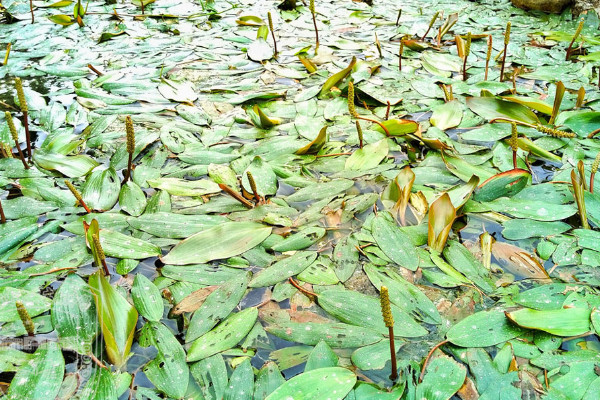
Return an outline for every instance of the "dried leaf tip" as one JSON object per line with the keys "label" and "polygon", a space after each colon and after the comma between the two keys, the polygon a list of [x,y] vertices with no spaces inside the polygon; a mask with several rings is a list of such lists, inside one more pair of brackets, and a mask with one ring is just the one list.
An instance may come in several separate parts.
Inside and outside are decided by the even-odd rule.
{"label": "dried leaf tip", "polygon": [[15,77],[15,86],[19,103],[20,108],[22,112],[27,112],[28,110],[26,99],[24,93],[23,87],[21,79],[17,77],[16,79]]}
{"label": "dried leaf tip", "polygon": [[358,114],[355,108],[354,99],[354,87],[353,83],[349,80],[348,87],[348,108],[349,112],[352,117],[356,117]]}
{"label": "dried leaf tip", "polygon": [[35,327],[33,322],[24,305],[21,301],[16,301],[15,305],[19,316],[29,336],[33,336],[35,331]]}
{"label": "dried leaf tip", "polygon": [[381,309],[384,322],[386,327],[393,327],[394,324],[389,297],[388,289],[386,286],[382,286],[380,290],[380,295]]}
{"label": "dried leaf tip", "polygon": [[127,147],[127,151],[129,154],[133,154],[135,150],[135,135],[132,121],[131,116],[127,116],[125,120],[126,126]]}
{"label": "dried leaf tip", "polygon": [[14,122],[10,113],[11,112],[6,111],[5,113],[5,117],[9,130],[14,141],[18,143],[19,139],[18,138],[18,133],[14,124]]}
{"label": "dried leaf tip", "polygon": [[505,34],[504,38],[504,42],[505,46],[508,45],[510,38],[511,24],[510,20],[509,22],[507,22]]}

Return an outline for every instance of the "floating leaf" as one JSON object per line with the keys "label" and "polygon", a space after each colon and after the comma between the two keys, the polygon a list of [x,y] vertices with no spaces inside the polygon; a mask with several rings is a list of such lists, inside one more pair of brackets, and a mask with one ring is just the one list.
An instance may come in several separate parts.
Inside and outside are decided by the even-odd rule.
{"label": "floating leaf", "polygon": [[372,344],[381,340],[383,337],[375,331],[370,329],[342,323],[302,323],[282,321],[265,327],[266,331],[282,339],[299,343],[311,345],[316,345],[322,340],[326,342],[331,348],[352,348]]}
{"label": "floating leaf", "polygon": [[486,347],[495,345],[509,340],[519,336],[525,331],[521,328],[514,325],[507,319],[503,311],[495,310],[490,311],[481,311],[469,316],[450,328],[446,335],[447,340],[452,344],[463,347]]}
{"label": "floating leaf", "polygon": [[[202,231],[178,243],[162,260],[166,264],[183,265],[197,263],[203,263],[218,259],[222,259],[238,255],[255,247],[267,238],[271,232],[271,228],[258,223],[248,222],[228,222]],[[215,240],[215,238],[220,238],[220,240]]]}
{"label": "floating leaf", "polygon": [[54,399],[57,395],[60,389],[63,378],[65,365],[64,359],[59,346],[54,342],[43,342],[35,352],[30,360],[18,369],[12,381],[20,384],[11,384],[8,390],[7,399],[12,400],[41,400]]}
{"label": "floating leaf", "polygon": [[306,251],[302,252],[298,252],[291,256],[283,259],[264,269],[254,276],[248,285],[251,287],[261,287],[273,285],[292,276],[299,274],[303,271],[316,260],[317,254],[313,252]]}
{"label": "floating leaf", "polygon": [[394,223],[382,216],[378,216],[373,221],[373,236],[378,245],[385,254],[393,261],[399,265],[414,271],[417,269],[419,262],[419,257],[408,235],[404,232]]}
{"label": "floating leaf", "polygon": [[99,328],[96,309],[92,293],[88,285],[77,274],[72,274],[67,277],[60,287],[53,298],[51,314],[52,318],[52,324],[57,333],[62,348],[71,349],[81,354],[87,354],[92,344],[98,333]]}
{"label": "floating leaf", "polygon": [[352,170],[368,170],[377,167],[388,154],[389,150],[387,139],[383,139],[373,144],[368,144],[361,149],[357,149],[346,161],[345,165],[345,169]]}
{"label": "floating leaf", "polygon": [[[415,121],[400,119],[391,119],[384,121],[382,123],[388,130],[391,136],[402,136],[408,134],[413,133],[419,130],[419,124]],[[384,133],[384,130],[379,125],[375,125],[372,129],[377,132]]]}
{"label": "floating leaf", "polygon": [[247,273],[234,277],[228,281],[209,295],[195,312],[190,320],[188,329],[186,335],[186,342],[192,341],[203,335],[215,326],[219,322],[224,319],[233,311],[245,294],[251,274]]}
{"label": "floating leaf", "polygon": [[356,375],[352,372],[344,368],[338,367],[331,367],[318,369],[303,373],[292,378],[284,383],[268,396],[265,400],[286,400],[292,398],[296,400],[325,399],[342,400],[350,391],[357,380]]}
{"label": "floating leaf", "polygon": [[134,306],[141,315],[148,320],[157,322],[162,318],[164,309],[162,298],[159,289],[147,278],[141,274],[137,274],[134,280],[131,290]]}
{"label": "floating leaf", "polygon": [[478,201],[491,201],[501,197],[511,197],[525,188],[531,177],[531,175],[528,171],[520,169],[514,169],[500,173],[488,179],[479,186],[475,192],[474,199]]}
{"label": "floating leaf", "polygon": [[461,388],[466,377],[466,368],[449,357],[445,356],[441,356],[433,359],[428,366],[422,382],[417,386],[416,395],[418,399],[437,400],[448,400]]}
{"label": "floating leaf", "polygon": [[189,349],[187,357],[188,362],[200,360],[220,352],[231,348],[241,341],[248,333],[254,325],[258,315],[258,310],[255,308],[248,308],[238,313],[232,314],[215,328],[194,341]]}
{"label": "floating leaf", "polygon": [[523,105],[513,102],[500,99],[493,97],[469,97],[466,101],[468,107],[475,113],[486,119],[491,120],[495,118],[506,118],[535,125],[540,122],[533,112]]}
{"label": "floating leaf", "polygon": [[182,398],[187,391],[189,379],[189,370],[186,360],[186,355],[181,345],[170,330],[161,323],[151,322],[143,326],[140,340],[140,344],[145,347],[152,346],[158,350],[158,354],[143,369],[144,373],[157,389],[171,397],[176,398]]}
{"label": "floating leaf", "polygon": [[[328,313],[340,320],[347,323],[371,329],[385,335],[389,331],[378,311],[379,299],[368,296],[354,291],[335,289],[328,289],[318,295],[318,304]],[[417,324],[411,316],[395,305],[392,305],[391,309],[395,324],[394,334],[401,337],[419,337],[427,334],[427,330]]]}
{"label": "floating leaf", "polygon": [[463,107],[458,100],[453,100],[448,102],[433,109],[432,115],[430,119],[432,125],[442,130],[444,130],[455,127],[459,125],[462,119],[463,115]]}
{"label": "floating leaf", "polygon": [[525,308],[519,310],[506,313],[506,316],[514,323],[524,328],[540,330],[559,336],[575,336],[583,334],[590,331],[590,316],[591,310],[586,308],[572,307],[553,310],[536,310]]}

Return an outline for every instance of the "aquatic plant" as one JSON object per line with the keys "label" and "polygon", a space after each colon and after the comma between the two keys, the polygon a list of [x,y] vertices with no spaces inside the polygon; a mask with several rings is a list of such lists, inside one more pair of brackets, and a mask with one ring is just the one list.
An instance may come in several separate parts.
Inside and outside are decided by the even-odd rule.
{"label": "aquatic plant", "polygon": [[380,296],[381,310],[384,322],[389,331],[390,352],[391,364],[391,371],[390,380],[394,381],[398,379],[397,366],[395,345],[394,330],[394,321],[391,309],[388,288],[383,285],[380,289]]}
{"label": "aquatic plant", "polygon": [[511,24],[510,20],[508,23],[507,21],[504,37],[504,46],[502,56],[501,66],[500,77],[500,82],[504,82],[504,75],[505,65],[507,53],[508,45],[510,41]]}

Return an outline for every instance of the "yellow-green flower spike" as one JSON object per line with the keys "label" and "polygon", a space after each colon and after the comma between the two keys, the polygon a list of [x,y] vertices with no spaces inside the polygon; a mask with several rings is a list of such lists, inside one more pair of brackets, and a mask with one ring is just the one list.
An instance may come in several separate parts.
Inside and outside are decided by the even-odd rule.
{"label": "yellow-green flower spike", "polygon": [[6,111],[5,114],[5,118],[11,134],[11,136],[15,142],[19,141],[18,137],[18,133],[14,124],[14,122],[10,113],[11,112]]}
{"label": "yellow-green flower spike", "polygon": [[518,143],[517,138],[518,140],[518,134],[517,127],[516,123],[511,123],[511,137],[510,141],[511,149],[516,152],[518,149]]}
{"label": "yellow-green flower spike", "polygon": [[554,137],[567,138],[572,138],[576,137],[576,133],[562,131],[555,128],[553,128],[541,125],[542,124],[537,124],[536,126],[536,130]]}
{"label": "yellow-green flower spike", "polygon": [[105,260],[105,255],[102,247],[100,241],[99,237],[97,234],[93,234],[92,237],[96,251],[97,254],[100,260]]}
{"label": "yellow-green flower spike", "polygon": [[1,142],[0,145],[0,152],[1,152],[3,157],[6,158],[14,158],[12,151],[12,147],[5,143]]}
{"label": "yellow-green flower spike", "polygon": [[354,86],[351,80],[348,84],[348,99],[347,97],[348,103],[348,108],[349,112],[352,117],[356,117],[358,114],[355,108],[354,99]]}
{"label": "yellow-green flower spike", "polygon": [[127,147],[127,151],[129,154],[133,154],[135,150],[135,135],[132,120],[130,116],[127,116],[125,121],[126,123],[126,127]]}
{"label": "yellow-green flower spike", "polygon": [[380,290],[380,297],[381,309],[384,322],[386,327],[394,327],[394,322],[392,314],[391,309],[388,290],[386,286],[382,286]]}
{"label": "yellow-green flower spike", "polygon": [[359,143],[361,149],[363,145],[363,135],[362,128],[359,121],[357,120],[355,121],[356,125],[356,127]]}
{"label": "yellow-green flower spike", "polygon": [[247,171],[246,173],[252,192],[256,199],[256,201],[260,202],[260,196],[258,193],[257,186],[252,174],[250,171]]}
{"label": "yellow-green flower spike", "polygon": [[600,165],[600,153],[599,151],[592,165],[591,169],[591,173],[594,174],[597,172],[598,168]]}
{"label": "yellow-green flower spike", "polygon": [[309,5],[309,9],[312,14],[315,14],[315,2],[314,0],[310,0]]}
{"label": "yellow-green flower spike", "polygon": [[77,189],[70,181],[66,180],[65,179],[65,183],[68,188],[79,203],[80,204],[84,203],[82,197],[80,193]]}
{"label": "yellow-green flower spike", "polygon": [[488,61],[491,59],[492,51],[493,40],[491,35],[488,35],[487,42],[487,48],[486,61]]}
{"label": "yellow-green flower spike", "polygon": [[584,26],[584,19],[582,18],[579,23],[577,28],[574,34],[573,41],[574,41],[577,39],[581,32]]}
{"label": "yellow-green flower spike", "polygon": [[15,78],[15,87],[17,92],[17,96],[19,101],[20,108],[22,112],[27,112],[28,110],[27,104],[23,89],[22,82],[20,78]]}
{"label": "yellow-green flower spike", "polygon": [[269,28],[271,31],[272,33],[274,30],[272,18],[271,12],[268,12],[268,22]]}
{"label": "yellow-green flower spike", "polygon": [[465,50],[465,58],[467,58],[468,57],[470,53],[472,37],[471,32],[468,32],[466,39]]}
{"label": "yellow-green flower spike", "polygon": [[24,305],[21,301],[16,301],[15,305],[19,316],[29,336],[33,336],[35,331],[35,327],[33,322]]}
{"label": "yellow-green flower spike", "polygon": [[504,38],[504,42],[505,46],[508,45],[510,39],[511,23],[512,22],[507,22],[505,34]]}

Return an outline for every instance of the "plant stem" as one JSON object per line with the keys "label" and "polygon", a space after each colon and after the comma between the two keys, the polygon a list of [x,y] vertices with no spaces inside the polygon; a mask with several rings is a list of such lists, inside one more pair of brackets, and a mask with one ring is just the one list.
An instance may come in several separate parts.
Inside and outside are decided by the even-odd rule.
{"label": "plant stem", "polygon": [[433,347],[430,351],[426,357],[419,377],[419,381],[417,382],[421,383],[423,379],[427,365],[429,361],[429,360],[435,351],[436,350],[448,342],[447,340],[444,340]]}
{"label": "plant stem", "polygon": [[315,52],[315,54],[319,47],[319,34],[316,21],[316,17],[315,13],[312,13],[313,24],[314,26],[316,38]]}
{"label": "plant stem", "polygon": [[32,151],[30,133],[28,123],[28,111],[23,111],[23,123],[25,131],[26,137],[27,152],[28,156],[28,161],[31,162],[32,160]]}
{"label": "plant stem", "polygon": [[359,120],[355,121],[357,132],[359,143],[359,148],[362,149],[363,147],[363,134],[361,126]]}
{"label": "plant stem", "polygon": [[232,197],[238,201],[246,207],[250,209],[254,207],[254,205],[238,193],[228,186],[224,184],[220,183],[219,182],[219,187],[225,192]]}
{"label": "plant stem", "polygon": [[433,26],[439,15],[439,11],[437,11],[432,18],[430,22],[427,30],[423,36],[421,38],[422,42],[423,41]]}
{"label": "plant stem", "polygon": [[302,287],[291,277],[290,276],[289,281],[290,283],[303,294],[310,298],[317,298],[318,296],[317,294],[306,289]]}
{"label": "plant stem", "polygon": [[391,104],[389,100],[387,102],[387,106],[385,118],[386,122],[389,118],[389,115],[391,107]]}
{"label": "plant stem", "polygon": [[22,162],[25,169],[29,169],[29,166],[25,160],[24,155],[20,147],[20,145],[17,140],[16,142],[15,140],[15,145],[17,149],[19,156],[19,157]]}
{"label": "plant stem", "polygon": [[0,222],[1,224],[5,224],[6,223],[6,219],[4,211],[2,206],[1,199],[0,202]]}
{"label": "plant stem", "polygon": [[33,4],[32,0],[30,0],[30,4],[31,18],[31,22],[33,25],[34,21],[34,17]]}
{"label": "plant stem", "polygon": [[3,63],[3,65],[7,65],[11,49],[11,43],[8,43],[7,46],[5,56]]}
{"label": "plant stem", "polygon": [[502,57],[501,70],[500,78],[500,82],[504,82],[504,74],[505,64],[507,52],[507,48],[509,41],[510,37],[511,23],[509,22],[508,21],[505,32],[504,44],[504,48]]}
{"label": "plant stem", "polygon": [[394,381],[398,378],[397,367],[395,344],[394,333],[393,326],[389,326],[388,329],[390,340],[391,365],[391,371],[390,380]]}
{"label": "plant stem", "polygon": [[566,51],[566,54],[565,61],[568,61],[570,57],[571,53],[572,47],[574,43],[580,34],[582,30],[584,23],[584,19],[582,18],[579,23],[579,24],[571,41]]}
{"label": "plant stem", "polygon": [[274,30],[271,13],[269,11],[268,13],[268,20],[274,45],[274,57],[277,57],[278,53],[276,40]]}
{"label": "plant stem", "polygon": [[103,75],[103,73],[96,69],[92,64],[89,64],[87,65],[89,69],[95,73],[96,75],[101,76]]}
{"label": "plant stem", "polygon": [[130,179],[132,167],[133,159],[133,155],[132,153],[128,153],[128,165],[126,173],[123,181],[122,184],[125,184]]}
{"label": "plant stem", "polygon": [[488,47],[486,56],[485,73],[484,77],[484,81],[487,81],[488,77],[488,72],[492,49],[492,40],[493,40],[491,35],[488,35],[487,44]]}
{"label": "plant stem", "polygon": [[365,117],[359,116],[355,116],[355,118],[367,121],[378,124],[384,131],[387,137],[391,135],[388,129],[380,122],[376,120]]}
{"label": "plant stem", "polygon": [[402,69],[402,59],[404,47],[404,38],[402,38],[400,42],[399,55],[399,70],[401,73]]}
{"label": "plant stem", "polygon": [[398,26],[399,24],[400,19],[402,14],[402,9],[399,9],[397,17],[396,24],[394,25]]}

